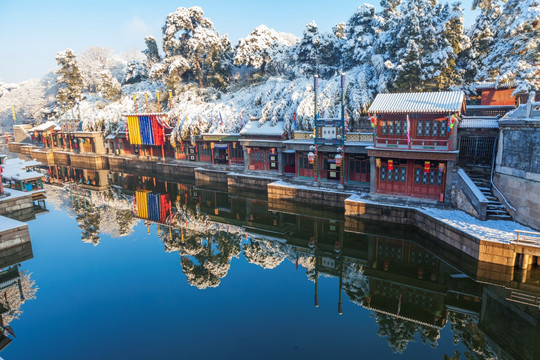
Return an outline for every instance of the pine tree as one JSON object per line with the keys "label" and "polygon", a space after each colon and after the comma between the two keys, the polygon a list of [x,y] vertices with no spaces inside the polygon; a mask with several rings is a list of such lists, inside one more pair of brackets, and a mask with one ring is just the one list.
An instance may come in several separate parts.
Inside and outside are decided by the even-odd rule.
{"label": "pine tree", "polygon": [[408,44],[407,47],[403,53],[403,58],[401,62],[397,67],[397,75],[392,87],[398,91],[407,91],[409,92],[421,90],[421,82],[420,84],[421,71],[420,50],[415,41],[411,39]]}
{"label": "pine tree", "polygon": [[373,54],[373,47],[377,38],[377,31],[380,27],[380,20],[375,14],[375,7],[367,4],[362,4],[355,12],[348,21],[345,28],[345,35],[347,40],[344,44],[343,56],[345,69],[370,61]]}
{"label": "pine tree", "polygon": [[501,15],[497,18],[495,39],[490,52],[482,61],[482,67],[477,75],[477,80],[495,80],[499,82],[514,81],[517,87],[515,92],[526,91],[540,87],[540,21],[540,2],[536,0],[508,0],[504,6]]}
{"label": "pine tree", "polygon": [[64,51],[58,52],[56,58],[59,68],[57,71],[57,80],[59,87],[57,95],[57,101],[60,103],[73,104],[81,99],[84,84],[77,62],[75,53],[71,49],[67,49]]}
{"label": "pine tree", "polygon": [[340,66],[340,60],[341,56],[338,44],[338,38],[333,34],[326,33],[322,34],[319,32],[318,27],[313,20],[311,23],[307,24],[300,42],[296,47],[295,52],[295,60],[302,74],[310,76],[310,75],[317,74],[323,77],[334,75]]}
{"label": "pine tree", "polygon": [[231,49],[229,40],[225,37],[221,38],[215,30],[212,23],[209,19],[204,17],[204,13],[200,7],[194,7],[188,8],[180,7],[173,13],[169,14],[162,29],[163,35],[163,50],[165,54],[165,60],[152,68],[152,77],[164,79],[168,86],[172,87],[182,79],[189,80],[195,78],[200,88],[203,87],[207,76],[211,75],[211,81],[216,82],[216,74],[220,74],[218,83],[223,84],[222,79],[226,79],[230,67],[226,66],[229,56],[223,54]]}
{"label": "pine tree", "polygon": [[121,88],[120,84],[112,75],[109,71],[103,71],[101,74],[101,81],[99,85],[99,90],[103,98],[107,99],[111,101],[115,101],[119,99],[121,95]]}
{"label": "pine tree", "polygon": [[156,40],[153,36],[146,36],[145,39],[146,48],[143,52],[147,59],[147,64],[149,65],[150,69],[152,65],[161,61],[162,59],[157,45]]}

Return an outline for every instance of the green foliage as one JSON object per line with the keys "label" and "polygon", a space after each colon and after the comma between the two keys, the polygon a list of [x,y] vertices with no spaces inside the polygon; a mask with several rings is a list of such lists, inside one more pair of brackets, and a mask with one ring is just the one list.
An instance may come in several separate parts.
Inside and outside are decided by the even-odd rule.
{"label": "green foliage", "polygon": [[60,103],[73,104],[82,99],[82,92],[84,85],[82,77],[77,62],[75,53],[70,48],[64,51],[58,52],[56,58],[59,68],[57,71],[57,80],[59,87],[57,95],[57,101]]}

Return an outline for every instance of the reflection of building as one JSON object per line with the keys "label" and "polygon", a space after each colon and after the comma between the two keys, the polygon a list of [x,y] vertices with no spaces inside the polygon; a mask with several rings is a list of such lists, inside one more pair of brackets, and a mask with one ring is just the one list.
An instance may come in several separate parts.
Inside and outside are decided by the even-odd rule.
{"label": "reflection of building", "polygon": [[32,249],[29,236],[23,237],[21,242],[20,231],[6,233],[5,230],[2,234],[2,241],[0,244],[0,270],[0,289],[2,296],[0,299],[0,351],[10,344],[15,337],[14,331],[10,325],[12,320],[18,318],[22,313],[21,307],[26,300],[33,299],[36,291],[35,285],[30,279],[29,275],[22,273],[19,268],[22,262],[33,258]]}

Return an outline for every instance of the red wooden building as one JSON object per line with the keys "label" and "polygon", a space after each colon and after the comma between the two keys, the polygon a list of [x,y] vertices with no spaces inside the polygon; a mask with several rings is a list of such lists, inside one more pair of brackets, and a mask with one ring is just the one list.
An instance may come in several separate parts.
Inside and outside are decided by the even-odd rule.
{"label": "red wooden building", "polygon": [[457,122],[465,108],[465,97],[462,91],[440,92],[379,94],[369,108],[375,128],[374,145],[367,150],[371,160],[371,192],[442,200],[449,199],[451,175],[458,154],[457,145]]}

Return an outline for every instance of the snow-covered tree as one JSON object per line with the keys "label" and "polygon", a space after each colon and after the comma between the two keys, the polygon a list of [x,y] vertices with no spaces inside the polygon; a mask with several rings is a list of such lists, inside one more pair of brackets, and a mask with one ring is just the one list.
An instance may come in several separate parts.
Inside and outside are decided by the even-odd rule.
{"label": "snow-covered tree", "polygon": [[106,47],[92,46],[80,53],[78,62],[82,77],[88,91],[91,92],[98,92],[98,87],[101,81],[101,75],[103,71],[109,71],[119,62],[119,58],[114,55],[112,49]]}
{"label": "snow-covered tree", "polygon": [[128,62],[126,68],[124,77],[121,84],[132,84],[139,83],[147,79],[148,79],[148,69],[144,66],[137,60],[133,60]]}
{"label": "snow-covered tree", "polygon": [[501,14],[496,20],[496,31],[493,44],[488,55],[482,61],[482,65],[477,75],[477,80],[495,80],[499,82],[513,81],[517,84],[516,92],[526,91],[540,87],[540,28],[539,24],[540,14],[540,0],[508,0],[504,6]]}
{"label": "snow-covered tree", "polygon": [[112,75],[110,71],[103,71],[101,74],[101,81],[99,85],[99,91],[102,97],[111,101],[119,100],[121,93],[121,88],[120,84]]}
{"label": "snow-covered tree", "polygon": [[226,53],[231,51],[231,45],[227,37],[221,37],[214,29],[212,22],[204,16],[203,10],[199,7],[186,8],[181,6],[173,13],[169,14],[162,29],[163,35],[163,50],[165,54],[165,58],[163,62],[153,67],[152,76],[163,78],[169,87],[173,87],[184,78],[191,79],[196,78],[200,89],[203,85],[210,74],[210,81],[219,83],[219,86],[224,86],[223,82],[227,80],[227,71],[231,71],[229,66],[230,56]]}
{"label": "snow-covered tree", "polygon": [[374,6],[367,4],[362,4],[355,12],[348,21],[345,27],[345,36],[347,40],[344,45],[343,53],[344,61],[344,67],[349,68],[366,63],[371,60],[373,53],[373,46],[377,38],[377,32],[380,26],[380,20],[376,15]]}
{"label": "snow-covered tree", "polygon": [[340,66],[341,53],[338,44],[338,38],[332,33],[320,33],[316,23],[313,21],[306,25],[302,38],[296,47],[295,60],[300,71],[300,74],[309,76],[317,74],[323,77],[327,77],[335,74]]}
{"label": "snow-covered tree", "polygon": [[478,72],[482,67],[482,62],[491,50],[494,41],[495,31],[495,25],[496,19],[500,16],[502,9],[500,5],[500,0],[475,0],[472,5],[472,10],[480,9],[480,13],[472,25],[467,34],[470,39],[470,43],[461,54],[457,65],[464,70],[464,83],[470,83],[474,81]]}
{"label": "snow-covered tree", "polygon": [[147,49],[143,50],[143,54],[146,56],[148,67],[150,68],[156,63],[160,62],[162,59],[160,54],[159,53],[159,49],[157,45],[155,37],[151,36],[146,36],[145,39],[146,48]]}
{"label": "snow-covered tree", "polygon": [[238,66],[248,66],[260,71],[260,75],[264,76],[267,68],[272,66],[271,63],[277,59],[279,54],[284,51],[284,48],[291,46],[290,40],[281,36],[281,34],[272,29],[264,25],[260,25],[253,30],[247,37],[240,39],[235,51],[234,64]]}
{"label": "snow-covered tree", "polygon": [[83,78],[79,69],[75,54],[72,49],[67,49],[64,51],[58,52],[56,58],[59,68],[57,71],[57,80],[59,87],[57,97],[58,102],[63,103],[73,103],[73,104],[81,99],[84,86]]}

